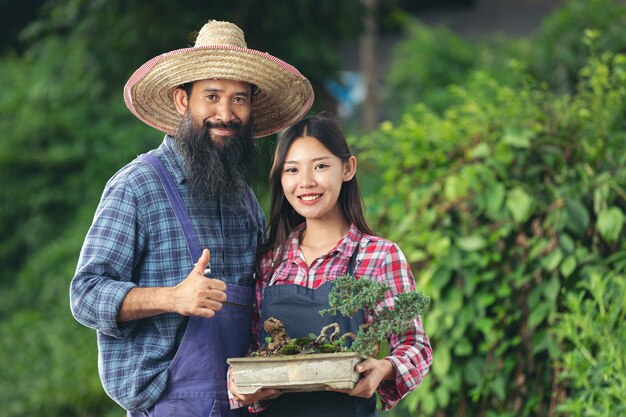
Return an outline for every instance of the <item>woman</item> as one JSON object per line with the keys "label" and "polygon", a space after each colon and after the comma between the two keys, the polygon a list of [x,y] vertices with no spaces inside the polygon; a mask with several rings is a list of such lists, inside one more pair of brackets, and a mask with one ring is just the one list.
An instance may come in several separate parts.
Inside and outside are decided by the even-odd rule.
{"label": "woman", "polygon": [[[289,128],[279,139],[270,176],[273,186],[268,243],[261,250],[256,286],[257,313],[253,323],[253,347],[258,348],[266,335],[262,333],[261,322],[272,316],[284,321],[287,335],[293,338],[319,332],[332,318],[318,315],[319,310],[328,307],[328,295],[334,279],[347,273],[384,282],[391,288],[382,304],[392,305],[394,296],[402,292],[415,290],[415,282],[406,259],[397,245],[374,234],[365,221],[363,205],[356,177],[357,160],[350,152],[344,135],[334,119],[317,116],[303,119]],[[432,351],[420,320],[416,318],[411,329],[401,336],[393,336],[389,339],[390,355],[382,359],[368,358],[355,367],[363,375],[353,390],[331,390],[309,393],[287,393],[268,401],[258,401],[278,395],[277,390],[266,390],[247,396],[239,395],[231,380],[231,393],[243,404],[254,403],[252,409],[268,416],[296,415],[303,416],[376,416],[376,402],[374,394],[377,390],[385,410],[389,409],[419,384],[428,372],[432,359]],[[366,311],[340,324],[343,331],[356,331],[361,323],[371,321],[371,312]]]}

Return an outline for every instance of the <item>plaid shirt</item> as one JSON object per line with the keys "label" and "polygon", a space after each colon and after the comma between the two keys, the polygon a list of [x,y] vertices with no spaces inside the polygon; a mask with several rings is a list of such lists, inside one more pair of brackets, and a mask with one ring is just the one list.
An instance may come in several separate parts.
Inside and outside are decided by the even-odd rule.
{"label": "plaid shirt", "polygon": [[[354,272],[356,276],[376,279],[389,285],[390,289],[386,298],[375,309],[376,313],[386,306],[393,307],[393,297],[402,292],[415,290],[415,281],[404,255],[396,244],[379,237],[363,234],[353,224],[346,236],[332,249],[326,254],[316,259],[308,267],[300,248],[299,239],[305,227],[304,223],[293,230],[282,260],[270,278],[272,254],[267,254],[262,258],[260,268],[262,278],[257,280],[256,293],[256,310],[253,315],[252,324],[252,350],[259,349],[261,329],[260,315],[263,305],[262,293],[265,287],[274,285],[295,284],[311,288],[316,288],[346,273],[350,258],[357,244],[360,245]],[[393,364],[396,374],[394,381],[383,381],[377,391],[383,404],[383,410],[391,409],[401,399],[420,384],[429,371],[432,360],[432,352],[429,341],[419,317],[408,332],[400,336],[392,335],[389,340],[390,354],[387,358]],[[366,323],[372,322],[372,314],[366,310]]]}
{"label": "plaid shirt", "polygon": [[[103,385],[108,394],[127,410],[143,410],[154,404],[161,396],[167,381],[167,369],[177,350],[185,330],[188,319],[173,312],[126,323],[117,323],[118,311],[128,291],[135,287],[173,286],[179,283],[190,273],[196,260],[191,258],[183,233],[156,172],[146,162],[135,160],[120,170],[107,184],[84,243],[70,291],[72,313],[82,324],[97,330],[99,353],[99,370]],[[264,238],[265,218],[252,191],[248,189],[249,198],[244,198],[234,206],[226,206],[217,201],[205,202],[200,208],[190,200],[182,168],[183,160],[176,152],[173,138],[166,136],[162,145],[151,152],[162,160],[181,194],[189,213],[200,245],[211,250],[212,277],[240,285],[252,285],[257,244]]]}

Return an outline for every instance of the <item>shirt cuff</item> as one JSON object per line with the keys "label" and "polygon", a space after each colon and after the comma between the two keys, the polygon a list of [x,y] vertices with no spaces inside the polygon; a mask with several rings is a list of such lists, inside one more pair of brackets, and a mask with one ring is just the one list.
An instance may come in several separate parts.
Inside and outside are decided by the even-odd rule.
{"label": "shirt cuff", "polygon": [[124,300],[129,291],[137,286],[132,282],[112,281],[107,283],[109,287],[106,292],[103,292],[101,298],[97,303],[103,307],[99,321],[98,330],[107,335],[113,337],[120,339],[124,339],[130,334],[137,324],[137,320],[120,323],[118,320],[118,314]]}
{"label": "shirt cuff", "polygon": [[393,380],[382,381],[377,390],[382,404],[382,410],[385,411],[392,409],[395,405],[418,385],[422,381],[416,381],[408,375],[403,374],[400,370],[404,367],[401,360],[397,357],[393,356],[389,356],[384,358],[390,361],[393,366],[395,374],[395,379]]}

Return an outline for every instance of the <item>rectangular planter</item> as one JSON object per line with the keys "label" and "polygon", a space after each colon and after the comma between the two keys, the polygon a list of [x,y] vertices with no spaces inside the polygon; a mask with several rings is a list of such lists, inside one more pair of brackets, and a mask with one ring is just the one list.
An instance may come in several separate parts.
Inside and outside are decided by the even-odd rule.
{"label": "rectangular planter", "polygon": [[338,389],[352,389],[361,376],[354,369],[355,365],[365,359],[365,356],[350,352],[329,353],[237,358],[228,359],[238,391],[245,395],[251,394],[263,388],[273,388],[288,392],[323,391],[328,386]]}

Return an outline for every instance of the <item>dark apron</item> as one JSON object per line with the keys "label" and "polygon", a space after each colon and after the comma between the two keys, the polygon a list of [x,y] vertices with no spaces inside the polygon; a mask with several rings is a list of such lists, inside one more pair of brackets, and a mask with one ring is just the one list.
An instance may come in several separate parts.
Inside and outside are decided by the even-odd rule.
{"label": "dark apron", "polygon": [[[157,403],[147,411],[127,414],[131,417],[221,417],[248,416],[246,408],[231,410],[229,405],[226,382],[228,365],[226,359],[230,357],[245,357],[249,348],[250,318],[253,295],[253,288],[227,284],[227,303],[212,319],[190,316],[183,339],[168,369],[168,379],[166,389]],[[159,175],[185,236],[193,263],[197,261],[201,255],[202,250],[199,244],[189,216],[171,177],[159,159],[152,154],[144,154],[140,158],[152,165]]]}
{"label": "dark apron", "polygon": [[[328,315],[320,316],[319,311],[329,307],[328,300],[328,295],[333,286],[333,282],[328,282],[315,289],[308,288],[295,284],[288,284],[269,286],[264,289],[263,296],[263,305],[261,315],[261,324],[269,317],[274,317],[283,321],[287,335],[294,338],[307,336],[311,333],[318,334],[323,327],[334,322],[339,323],[341,329],[340,334],[347,332],[357,333],[359,326],[365,321],[364,312],[360,312],[351,318],[346,317],[340,314],[333,316]],[[264,417],[287,416],[310,417],[376,417],[376,396],[374,395],[368,399],[350,396],[346,394],[334,392],[320,391],[321,392],[285,393],[270,401],[271,405],[259,415]],[[347,273],[353,275],[355,261],[358,251],[358,244],[348,264]],[[267,336],[263,330],[261,341]]]}

